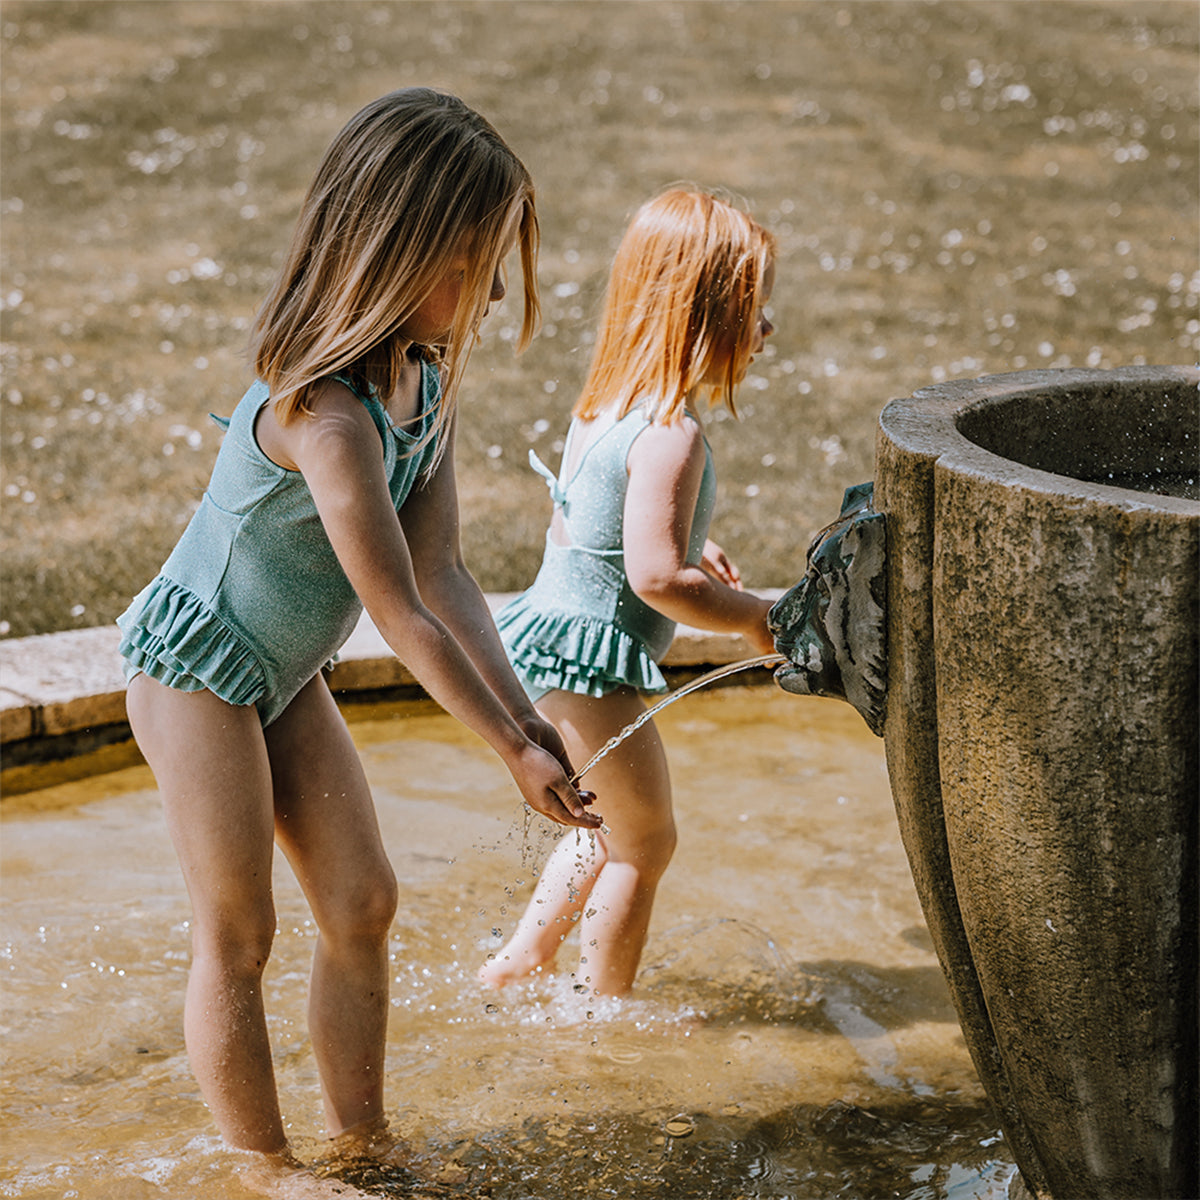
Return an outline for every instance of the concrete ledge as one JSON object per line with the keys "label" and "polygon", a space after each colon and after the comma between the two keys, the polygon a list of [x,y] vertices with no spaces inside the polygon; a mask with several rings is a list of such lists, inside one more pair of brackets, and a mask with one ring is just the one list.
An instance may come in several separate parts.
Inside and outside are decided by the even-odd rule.
{"label": "concrete ledge", "polygon": [[[6,778],[11,767],[51,762],[86,753],[129,737],[124,705],[125,684],[118,652],[119,632],[114,625],[0,641],[0,741]],[[365,613],[340,654],[328,681],[340,700],[364,699],[369,694],[405,693],[423,695],[415,678],[392,653]],[[724,665],[753,656],[743,639],[680,626],[662,667],[672,672]],[[508,594],[488,595],[488,603],[494,612],[512,597]],[[763,589],[758,593],[775,600],[782,592]]]}

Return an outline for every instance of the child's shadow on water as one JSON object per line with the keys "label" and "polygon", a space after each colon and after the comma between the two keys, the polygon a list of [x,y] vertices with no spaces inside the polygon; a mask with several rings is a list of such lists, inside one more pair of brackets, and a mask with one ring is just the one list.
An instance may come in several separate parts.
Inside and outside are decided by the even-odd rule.
{"label": "child's shadow on water", "polygon": [[693,1014],[707,1026],[775,1026],[846,1037],[881,1093],[870,1110],[838,1102],[828,1106],[792,1105],[765,1119],[690,1112],[688,1134],[680,1140],[641,1115],[600,1114],[544,1121],[532,1118],[519,1126],[481,1131],[463,1141],[421,1151],[430,1156],[420,1175],[406,1168],[366,1161],[339,1164],[330,1175],[380,1200],[453,1200],[587,1194],[602,1176],[627,1200],[653,1195],[688,1200],[733,1194],[760,1170],[823,1171],[848,1183],[866,1171],[883,1193],[947,1154],[946,1137],[964,1139],[961,1157],[974,1146],[981,1170],[998,1152],[979,1150],[980,1138],[995,1131],[986,1105],[970,1104],[960,1113],[952,1099],[915,1090],[903,1080],[891,1032],[919,1021],[957,1021],[938,966],[891,967],[849,960],[789,961],[766,931],[740,920],[718,919],[678,926],[665,932],[648,948],[636,990],[637,999],[660,1013]]}
{"label": "child's shadow on water", "polygon": [[[790,1024],[816,1031],[833,1028],[846,1034],[852,1011],[861,1014],[860,1027],[875,1026],[877,1030],[896,1029],[921,1021],[958,1022],[944,978],[939,966],[885,966],[848,960],[825,960],[803,963],[790,962],[767,932],[745,921],[719,919],[675,927],[661,936],[656,949],[648,952],[638,981],[639,996],[662,1003],[686,1006],[712,1025],[751,1023]],[[922,931],[912,930],[905,939],[926,947],[915,940]]]}
{"label": "child's shadow on water", "polygon": [[[786,1181],[820,1181],[825,1190],[802,1192],[807,1196],[999,1196],[988,1183],[1006,1179],[1011,1162],[987,1104],[957,1096],[920,1097],[898,1092],[865,1108],[838,1100],[828,1104],[793,1103],[767,1115],[690,1111],[662,1124],[647,1120],[644,1113],[594,1113],[534,1118],[480,1132],[443,1149],[438,1157],[459,1169],[462,1180],[448,1185],[426,1182],[401,1168],[352,1163],[336,1173],[336,1178],[379,1200],[537,1200],[599,1194],[630,1200],[714,1200],[718,1197],[794,1195]],[[913,1190],[918,1178],[928,1185]],[[673,1126],[686,1130],[672,1137]]]}

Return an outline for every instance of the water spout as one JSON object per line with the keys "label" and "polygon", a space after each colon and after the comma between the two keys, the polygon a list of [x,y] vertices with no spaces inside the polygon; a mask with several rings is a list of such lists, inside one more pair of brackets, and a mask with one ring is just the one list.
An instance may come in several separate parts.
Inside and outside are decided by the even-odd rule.
{"label": "water spout", "polygon": [[719,667],[701,676],[666,696],[648,709],[611,739],[581,768],[571,777],[570,782],[574,785],[594,766],[658,713],[681,698],[703,687],[739,672],[756,667],[775,667],[787,661],[782,654],[774,653]]}

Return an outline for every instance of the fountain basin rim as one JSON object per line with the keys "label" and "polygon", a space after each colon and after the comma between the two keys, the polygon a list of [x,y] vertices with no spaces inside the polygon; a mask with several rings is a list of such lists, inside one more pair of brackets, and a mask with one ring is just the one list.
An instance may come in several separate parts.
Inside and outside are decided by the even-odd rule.
{"label": "fountain basin rim", "polygon": [[[1192,386],[1200,390],[1200,367],[1176,366],[1147,366],[1109,369],[1076,368],[1033,370],[989,375],[932,385],[889,402],[880,413],[879,428],[883,435],[900,448],[948,470],[1037,493],[1134,512],[1155,511],[1200,518],[1200,501],[1084,480],[1030,466],[994,452],[970,440],[958,427],[963,413],[1023,398],[1043,397],[1047,391],[1118,385],[1135,386]],[[1195,433],[1200,454],[1200,429]]]}

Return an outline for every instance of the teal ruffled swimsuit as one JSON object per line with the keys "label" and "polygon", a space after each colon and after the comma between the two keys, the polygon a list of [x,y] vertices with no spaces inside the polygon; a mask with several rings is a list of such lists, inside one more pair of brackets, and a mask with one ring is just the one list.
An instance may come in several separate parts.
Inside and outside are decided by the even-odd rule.
{"label": "teal ruffled swimsuit", "polygon": [[[138,595],[118,620],[127,680],[141,671],[168,686],[185,691],[209,690],[233,705],[256,705],[264,727],[276,719],[305,684],[333,659],[356,625],[363,608],[337,560],[302,474],[275,465],[259,448],[254,433],[255,418],[270,398],[266,384],[255,382],[225,424],[228,429],[201,504],[156,579]],[[440,377],[434,365],[423,363],[420,418],[411,432],[393,427],[380,401],[341,377],[367,409],[379,431],[391,496],[398,511],[421,473],[436,453],[436,438],[411,454],[428,430],[440,398]]]}
{"label": "teal ruffled swimsuit", "polygon": [[[558,478],[530,451],[530,463],[546,480],[557,508],[561,511],[570,544],[560,545],[547,534],[543,563],[532,586],[497,613],[497,624],[511,663],[530,697],[535,700],[554,688],[598,697],[624,684],[645,691],[664,691],[667,685],[658,664],[671,644],[676,624],[646,604],[633,591],[626,576],[623,553],[623,516],[628,485],[627,458],[632,444],[649,423],[641,405],[594,438],[570,479],[566,473],[579,423],[572,421]],[[687,562],[700,563],[715,500],[716,483],[711,451],[705,441],[706,461],[690,534]]]}

